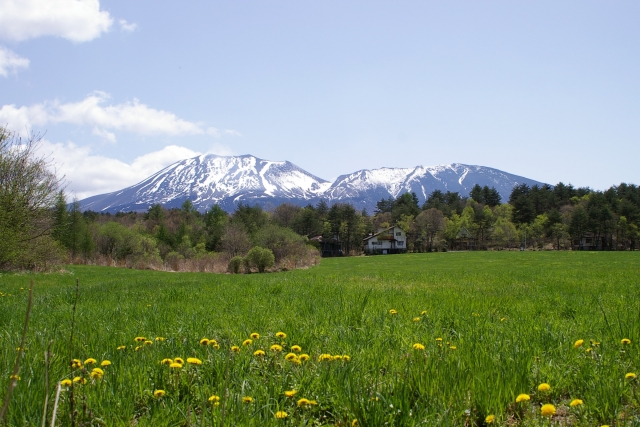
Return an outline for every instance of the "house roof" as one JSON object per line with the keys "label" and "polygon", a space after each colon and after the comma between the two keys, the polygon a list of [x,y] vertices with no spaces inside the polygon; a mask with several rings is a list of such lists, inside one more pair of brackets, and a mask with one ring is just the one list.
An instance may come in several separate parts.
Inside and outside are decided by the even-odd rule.
{"label": "house roof", "polygon": [[393,229],[397,227],[395,224],[394,226],[393,226],[380,230],[376,233],[363,239],[363,241],[366,241],[383,233],[389,230]]}

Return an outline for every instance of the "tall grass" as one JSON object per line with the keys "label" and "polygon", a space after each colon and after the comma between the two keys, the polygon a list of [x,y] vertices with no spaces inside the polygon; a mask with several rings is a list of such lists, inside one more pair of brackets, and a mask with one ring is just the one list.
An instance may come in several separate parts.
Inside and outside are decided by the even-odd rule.
{"label": "tall grass", "polygon": [[[69,267],[69,274],[0,275],[0,390],[6,390],[24,318],[29,279],[37,283],[21,374],[8,411],[8,425],[41,425],[45,388],[44,352],[52,340],[48,374],[53,382],[84,376],[88,384],[73,386],[77,425],[220,426],[337,425],[396,426],[484,426],[488,415],[495,415],[494,425],[635,425],[639,424],[638,379],[624,379],[627,373],[640,374],[640,254],[631,253],[484,253],[440,253],[323,260],[320,266],[305,271],[239,276],[190,273],[170,273],[83,266]],[[111,361],[101,380],[89,377],[94,364],[70,371],[69,342],[76,278],[80,284],[75,317],[73,358]],[[63,386],[56,415],[57,425],[70,425],[70,392]],[[159,363],[163,358],[196,357],[204,363],[173,369]],[[312,359],[297,364],[284,358],[296,344]],[[539,406],[552,402],[557,414],[551,418],[541,416]],[[349,360],[318,361],[320,354],[349,355]],[[198,344],[204,337],[216,340],[220,348]],[[262,336],[249,345],[241,346],[253,331]],[[532,396],[527,403],[514,403],[521,392]],[[151,346],[133,342],[138,335],[150,339]],[[297,406],[300,398],[316,401],[316,405]],[[549,392],[538,392],[537,386],[544,382],[551,385]],[[585,404],[571,408],[572,399],[581,399]],[[161,399],[153,396],[157,389],[167,392]],[[269,350],[275,344],[283,346],[282,353]],[[253,356],[257,349],[265,350],[265,357]],[[277,411],[287,412],[287,418],[275,418]],[[288,390],[298,391],[292,399],[283,393]],[[274,336],[280,330],[288,335],[284,339]],[[252,403],[243,403],[242,397],[253,397]],[[207,400],[214,395],[220,397],[219,403]],[[238,354],[230,350],[233,344],[240,347]],[[412,349],[417,342],[424,350]],[[45,419],[54,416],[50,408]],[[581,338],[583,346],[573,346]]]}

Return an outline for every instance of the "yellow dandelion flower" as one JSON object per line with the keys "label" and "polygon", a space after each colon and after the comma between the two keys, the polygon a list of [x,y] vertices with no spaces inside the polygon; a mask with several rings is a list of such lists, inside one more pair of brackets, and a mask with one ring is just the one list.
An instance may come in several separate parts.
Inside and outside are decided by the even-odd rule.
{"label": "yellow dandelion flower", "polygon": [[122,345],[123,346],[118,346],[117,349],[119,351],[125,350],[126,348],[126,346]]}
{"label": "yellow dandelion flower", "polygon": [[134,341],[138,342],[142,342],[146,340],[146,338],[141,336],[137,336],[139,337],[134,338]]}
{"label": "yellow dandelion flower", "polygon": [[87,381],[84,377],[78,376],[73,379],[74,384],[75,383],[82,384],[86,384],[87,382]]}
{"label": "yellow dandelion flower", "polygon": [[421,313],[422,316],[426,315],[427,313],[426,309],[425,311],[424,309]]}
{"label": "yellow dandelion flower", "polygon": [[169,367],[173,369],[181,369],[183,366],[184,365],[176,362],[174,362],[170,364]]}
{"label": "yellow dandelion flower", "polygon": [[218,349],[219,347],[219,345],[217,341],[212,339],[213,340],[209,340],[208,345],[214,347]]}
{"label": "yellow dandelion flower", "polygon": [[551,388],[551,386],[547,383],[541,383],[538,387],[538,391],[543,392],[548,392]]}
{"label": "yellow dandelion flower", "polygon": [[174,360],[175,363],[184,364],[184,360],[182,358],[178,357],[177,356]]}
{"label": "yellow dandelion flower", "polygon": [[92,358],[89,358],[84,361],[85,366],[86,365],[89,365],[97,363],[96,359]]}
{"label": "yellow dandelion flower", "polygon": [[230,347],[231,351],[236,353],[240,351],[240,347],[235,345]]}
{"label": "yellow dandelion flower", "polygon": [[298,345],[294,345],[291,347],[291,351],[295,353],[297,353],[301,352],[302,348]]}
{"label": "yellow dandelion flower", "polygon": [[259,334],[254,332],[255,333],[251,333],[250,336],[251,339],[256,340],[260,338],[260,335]]}
{"label": "yellow dandelion flower", "polygon": [[111,362],[108,360],[103,360],[100,364],[102,367],[106,367],[111,365]]}
{"label": "yellow dandelion flower", "polygon": [[626,345],[631,344],[631,340],[627,338],[625,338],[621,340],[621,344]]}
{"label": "yellow dandelion flower", "polygon": [[72,385],[72,381],[69,379],[65,379],[61,381],[60,380],[60,385],[64,387],[68,387]]}
{"label": "yellow dandelion flower", "polygon": [[634,373],[628,373],[625,375],[625,379],[634,379],[636,378],[636,374]]}
{"label": "yellow dandelion flower", "polygon": [[270,347],[270,350],[278,352],[281,352],[283,348],[279,345],[275,344]]}
{"label": "yellow dandelion flower", "polygon": [[149,340],[147,340],[143,343],[148,346],[153,344],[153,341]]}
{"label": "yellow dandelion flower", "polygon": [[254,342],[251,339],[247,339],[243,341],[242,345],[244,346],[248,346],[252,344]]}
{"label": "yellow dandelion flower", "polygon": [[165,340],[165,338],[163,337],[157,337],[156,336],[155,341],[160,342],[166,341]]}
{"label": "yellow dandelion flower", "polygon": [[102,369],[98,368],[94,368],[91,372],[90,377],[96,379],[100,379],[104,376],[104,372]]}
{"label": "yellow dandelion flower", "polygon": [[294,353],[289,353],[285,356],[285,360],[287,360],[289,361],[298,359],[298,356]]}
{"label": "yellow dandelion flower", "polygon": [[299,360],[302,361],[308,361],[310,358],[311,357],[307,354],[302,354],[299,356]]}
{"label": "yellow dandelion flower", "polygon": [[516,398],[516,403],[525,402],[523,401],[528,401],[530,400],[530,396],[527,394],[519,394]]}
{"label": "yellow dandelion flower", "polygon": [[590,340],[591,345],[595,347],[595,346],[599,346],[600,344],[601,343],[594,340]]}
{"label": "yellow dandelion flower", "polygon": [[414,350],[423,351],[425,350],[425,346],[419,343],[416,343],[412,346]]}
{"label": "yellow dandelion flower", "polygon": [[202,365],[202,361],[200,359],[192,357],[188,358],[187,359],[187,363],[191,364],[192,365]]}
{"label": "yellow dandelion flower", "polygon": [[503,322],[507,319],[504,317],[503,317],[499,319],[501,320],[499,321]]}
{"label": "yellow dandelion flower", "polygon": [[394,315],[396,315],[398,313],[397,310],[393,309],[390,309],[389,312],[389,314]]}
{"label": "yellow dandelion flower", "polygon": [[420,322],[421,320],[421,318],[419,317],[414,317],[413,320],[413,322]]}
{"label": "yellow dandelion flower", "polygon": [[288,416],[287,412],[283,411],[277,411],[275,414],[275,418],[280,419],[284,419],[288,417]]}
{"label": "yellow dandelion flower", "polygon": [[585,350],[586,353],[590,353],[592,350],[592,348],[590,347]]}
{"label": "yellow dandelion flower", "polygon": [[137,346],[134,348],[134,352],[135,350],[136,352],[140,350],[140,349],[144,347],[141,346]]}
{"label": "yellow dandelion flower", "polygon": [[435,339],[436,341],[441,342],[443,341],[443,339],[439,337]]}
{"label": "yellow dandelion flower", "polygon": [[452,350],[456,350],[457,348],[457,347],[452,345],[453,346],[448,347]]}
{"label": "yellow dandelion flower", "polygon": [[208,401],[213,402],[218,402],[220,401],[220,397],[216,395],[213,395],[208,398]]}
{"label": "yellow dandelion flower", "polygon": [[343,355],[342,358],[343,361],[349,362],[351,359],[349,355]]}
{"label": "yellow dandelion flower", "polygon": [[242,397],[242,402],[246,404],[252,403],[253,402],[253,398],[249,396],[246,396]]}
{"label": "yellow dandelion flower", "polygon": [[159,399],[160,398],[164,397],[166,394],[166,392],[164,390],[160,389],[156,390],[155,390],[153,394],[154,397]]}
{"label": "yellow dandelion flower", "polygon": [[301,407],[317,405],[317,403],[315,400],[311,400],[304,398],[302,398],[297,401],[297,406]]}
{"label": "yellow dandelion flower", "polygon": [[173,360],[169,358],[164,358],[166,359],[162,359],[162,361],[160,363],[164,365],[170,365],[175,362]]}
{"label": "yellow dandelion flower", "polygon": [[329,354],[321,354],[320,356],[319,354],[318,360],[319,362],[326,361],[330,361],[332,360],[332,356]]}
{"label": "yellow dandelion flower", "polygon": [[274,335],[278,338],[283,339],[287,337],[287,335],[283,332],[278,332]]}
{"label": "yellow dandelion flower", "polygon": [[263,350],[259,349],[257,350],[253,353],[253,355],[258,357],[265,356],[265,352]]}
{"label": "yellow dandelion flower", "polygon": [[582,346],[584,342],[584,340],[582,339],[578,339],[580,340],[575,341],[574,346],[574,348],[578,348]]}
{"label": "yellow dandelion flower", "polygon": [[284,394],[287,397],[293,397],[297,392],[297,390],[287,390],[289,391],[285,391]]}
{"label": "yellow dandelion flower", "polygon": [[488,424],[492,424],[495,420],[495,415],[491,414],[492,415],[488,415],[485,419],[485,423]]}
{"label": "yellow dandelion flower", "polygon": [[209,339],[205,338],[201,339],[199,343],[201,343],[199,344],[205,346],[209,344]]}
{"label": "yellow dandelion flower", "polygon": [[579,399],[573,399],[570,404],[571,407],[574,407],[579,406],[584,404],[583,400]]}
{"label": "yellow dandelion flower", "polygon": [[358,427],[359,425],[359,423],[357,419],[354,419],[351,424],[352,427]]}
{"label": "yellow dandelion flower", "polygon": [[332,360],[336,361],[340,361],[342,360],[342,356],[340,355],[334,355],[333,357],[332,355]]}
{"label": "yellow dandelion flower", "polygon": [[83,366],[81,361],[77,359],[72,359],[71,365],[73,369],[81,369],[82,367]]}
{"label": "yellow dandelion flower", "polygon": [[543,416],[547,416],[551,417],[552,416],[556,413],[556,409],[554,405],[550,404],[546,404],[541,407],[541,413]]}
{"label": "yellow dandelion flower", "polygon": [[13,379],[19,381],[21,379],[18,375],[14,374],[12,374],[11,376],[10,374],[10,379]]}

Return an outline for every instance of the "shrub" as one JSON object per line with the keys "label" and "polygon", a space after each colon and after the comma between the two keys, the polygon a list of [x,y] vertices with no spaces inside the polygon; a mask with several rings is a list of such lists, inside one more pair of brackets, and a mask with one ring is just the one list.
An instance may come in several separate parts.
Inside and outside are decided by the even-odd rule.
{"label": "shrub", "polygon": [[228,265],[228,271],[233,274],[238,274],[243,263],[243,257],[239,256],[234,256],[236,257],[231,258]]}
{"label": "shrub", "polygon": [[266,268],[272,267],[275,263],[275,258],[273,253],[270,249],[254,246],[247,254],[246,259],[251,267],[256,267],[259,273],[263,273]]}

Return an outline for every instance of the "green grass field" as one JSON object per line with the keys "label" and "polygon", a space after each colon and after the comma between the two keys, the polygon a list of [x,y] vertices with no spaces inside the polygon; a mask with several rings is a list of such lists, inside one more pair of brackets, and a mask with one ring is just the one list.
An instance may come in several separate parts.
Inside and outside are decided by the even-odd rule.
{"label": "green grass field", "polygon": [[[0,275],[0,393],[5,393],[20,340],[30,280],[35,282],[34,303],[20,376],[9,410],[9,426],[41,426],[46,392],[44,353],[51,340],[50,386],[47,420],[51,418],[56,385],[62,380],[79,377],[72,387],[62,387],[56,424],[70,426],[70,399],[73,391],[77,425],[140,426],[309,426],[313,425],[364,426],[481,426],[495,416],[491,425],[640,426],[639,379],[626,374],[640,373],[640,253],[479,252],[418,254],[321,260],[321,265],[308,270],[239,276],[190,273],[170,273],[72,265],[65,274]],[[184,364],[181,368],[160,364],[164,358],[199,358],[201,365]],[[72,349],[69,341],[76,280],[80,283]],[[110,361],[101,378],[91,378],[91,371],[104,360]],[[70,358],[97,360],[72,371]],[[541,405],[551,403],[556,411],[552,418],[541,415]],[[202,338],[216,340],[219,346],[199,344]],[[252,333],[261,335],[250,344],[242,345]],[[519,394],[528,394],[531,400],[515,403]],[[538,391],[540,383],[550,384],[549,391]],[[145,337],[151,344],[133,341],[137,337]],[[575,398],[583,401],[583,405],[569,406]],[[154,398],[156,389],[166,393]],[[266,355],[253,355],[260,348]],[[284,391],[297,391],[291,398]]]}

